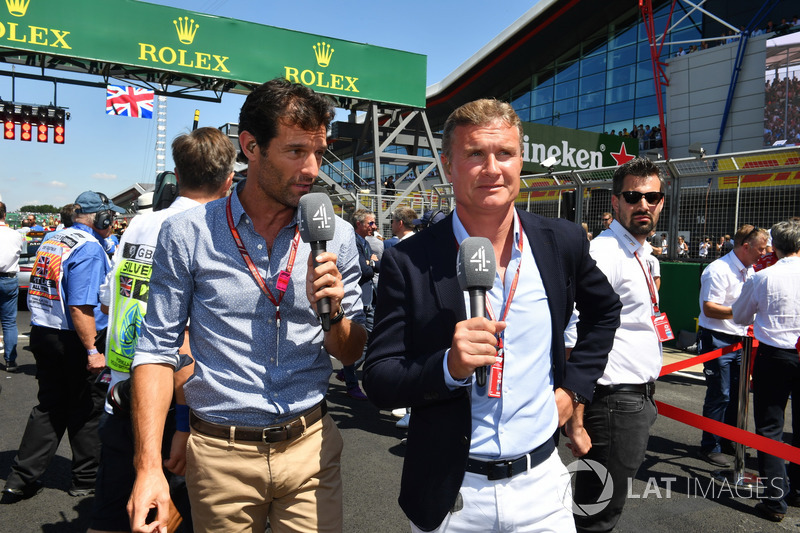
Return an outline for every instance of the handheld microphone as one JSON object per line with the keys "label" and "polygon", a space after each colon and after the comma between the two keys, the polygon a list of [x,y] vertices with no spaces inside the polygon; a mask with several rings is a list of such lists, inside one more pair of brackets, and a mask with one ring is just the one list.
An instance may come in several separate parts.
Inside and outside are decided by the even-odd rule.
{"label": "handheld microphone", "polygon": [[[310,243],[314,267],[319,265],[316,259],[318,255],[326,250],[326,242],[334,238],[335,228],[335,221],[332,204],[329,197],[323,193],[308,193],[301,197],[298,206],[300,217],[299,232],[303,242]],[[331,307],[330,298],[326,297],[317,302],[317,312],[320,317],[323,331],[330,331],[330,315]]]}
{"label": "handheld microphone", "polygon": [[[461,289],[469,292],[470,302],[470,317],[486,317],[486,291],[493,287],[496,271],[496,261],[493,246],[489,239],[482,237],[468,237],[461,243],[458,254],[457,276]],[[476,368],[476,382],[479,387],[484,387],[486,383],[487,366]]]}

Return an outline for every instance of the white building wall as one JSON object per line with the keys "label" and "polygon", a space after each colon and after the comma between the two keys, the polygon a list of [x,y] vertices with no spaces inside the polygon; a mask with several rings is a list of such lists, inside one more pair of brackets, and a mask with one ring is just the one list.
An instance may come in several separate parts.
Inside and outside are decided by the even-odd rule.
{"label": "white building wall", "polygon": [[[669,80],[665,104],[669,158],[689,157],[688,146],[699,141],[709,155],[715,153],[719,140],[720,128],[739,43],[732,43],[670,59],[666,72]],[[749,39],[746,52],[719,152],[728,153],[760,149],[763,144],[763,127],[766,45],[767,36],[759,36]]]}

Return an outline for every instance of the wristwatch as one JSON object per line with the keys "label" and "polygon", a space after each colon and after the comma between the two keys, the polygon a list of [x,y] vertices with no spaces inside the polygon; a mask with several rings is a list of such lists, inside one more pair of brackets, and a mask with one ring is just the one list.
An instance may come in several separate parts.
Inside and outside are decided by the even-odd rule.
{"label": "wristwatch", "polygon": [[345,314],[341,305],[339,311],[335,316],[331,317],[330,322],[331,325],[335,324],[339,322],[344,318]]}

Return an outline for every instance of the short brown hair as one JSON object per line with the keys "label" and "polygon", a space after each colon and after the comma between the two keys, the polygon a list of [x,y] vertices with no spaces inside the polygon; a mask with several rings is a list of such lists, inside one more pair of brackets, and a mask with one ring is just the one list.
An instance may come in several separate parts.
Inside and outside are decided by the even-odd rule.
{"label": "short brown hair", "polygon": [[239,120],[239,132],[246,131],[252,134],[264,155],[272,139],[277,136],[279,123],[289,126],[297,126],[306,131],[315,131],[324,126],[326,130],[335,116],[335,110],[330,99],[301,84],[291,82],[283,78],[275,78],[255,88],[247,97],[240,111]]}
{"label": "short brown hair", "polygon": [[768,238],[768,234],[766,230],[749,224],[745,224],[739,228],[734,236],[734,245],[736,249],[748,242],[752,242],[756,239],[760,237]]}
{"label": "short brown hair", "polygon": [[413,222],[418,216],[415,210],[409,207],[400,207],[396,209],[392,215],[392,219],[396,221],[402,222],[405,227],[411,230],[415,229],[414,228],[414,223]]}
{"label": "short brown hair", "polygon": [[179,179],[180,189],[197,190],[212,193],[218,191],[232,173],[236,155],[236,151],[231,141],[219,129],[208,127],[203,127],[175,138],[172,143],[172,152],[176,173]]}
{"label": "short brown hair", "polygon": [[480,99],[462,105],[451,113],[445,122],[442,139],[442,153],[450,160],[452,146],[451,146],[455,128],[459,126],[480,126],[499,120],[511,127],[517,127],[520,140],[520,155],[522,151],[522,144],[523,132],[521,120],[510,104],[494,99]]}

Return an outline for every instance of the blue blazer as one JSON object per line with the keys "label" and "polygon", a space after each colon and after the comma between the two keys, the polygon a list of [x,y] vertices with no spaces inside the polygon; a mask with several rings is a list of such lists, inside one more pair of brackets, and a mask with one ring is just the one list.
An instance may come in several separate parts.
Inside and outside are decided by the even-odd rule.
{"label": "blue blazer", "polygon": [[[380,408],[413,407],[398,503],[407,515],[419,528],[430,531],[438,527],[454,504],[463,480],[471,439],[471,403],[469,386],[449,391],[443,376],[443,356],[450,347],[456,323],[468,318],[463,295],[456,276],[457,247],[453,232],[452,215],[384,252],[378,293],[375,323],[368,347],[363,383],[370,400]],[[602,375],[619,321],[621,305],[618,297],[590,255],[587,238],[580,227],[566,220],[546,218],[519,210],[520,220],[541,275],[548,300],[552,324],[552,364],[555,388],[565,387],[587,398],[592,398],[596,380]],[[563,334],[573,310],[574,303],[580,312],[577,343],[568,362],[565,357]]]}

